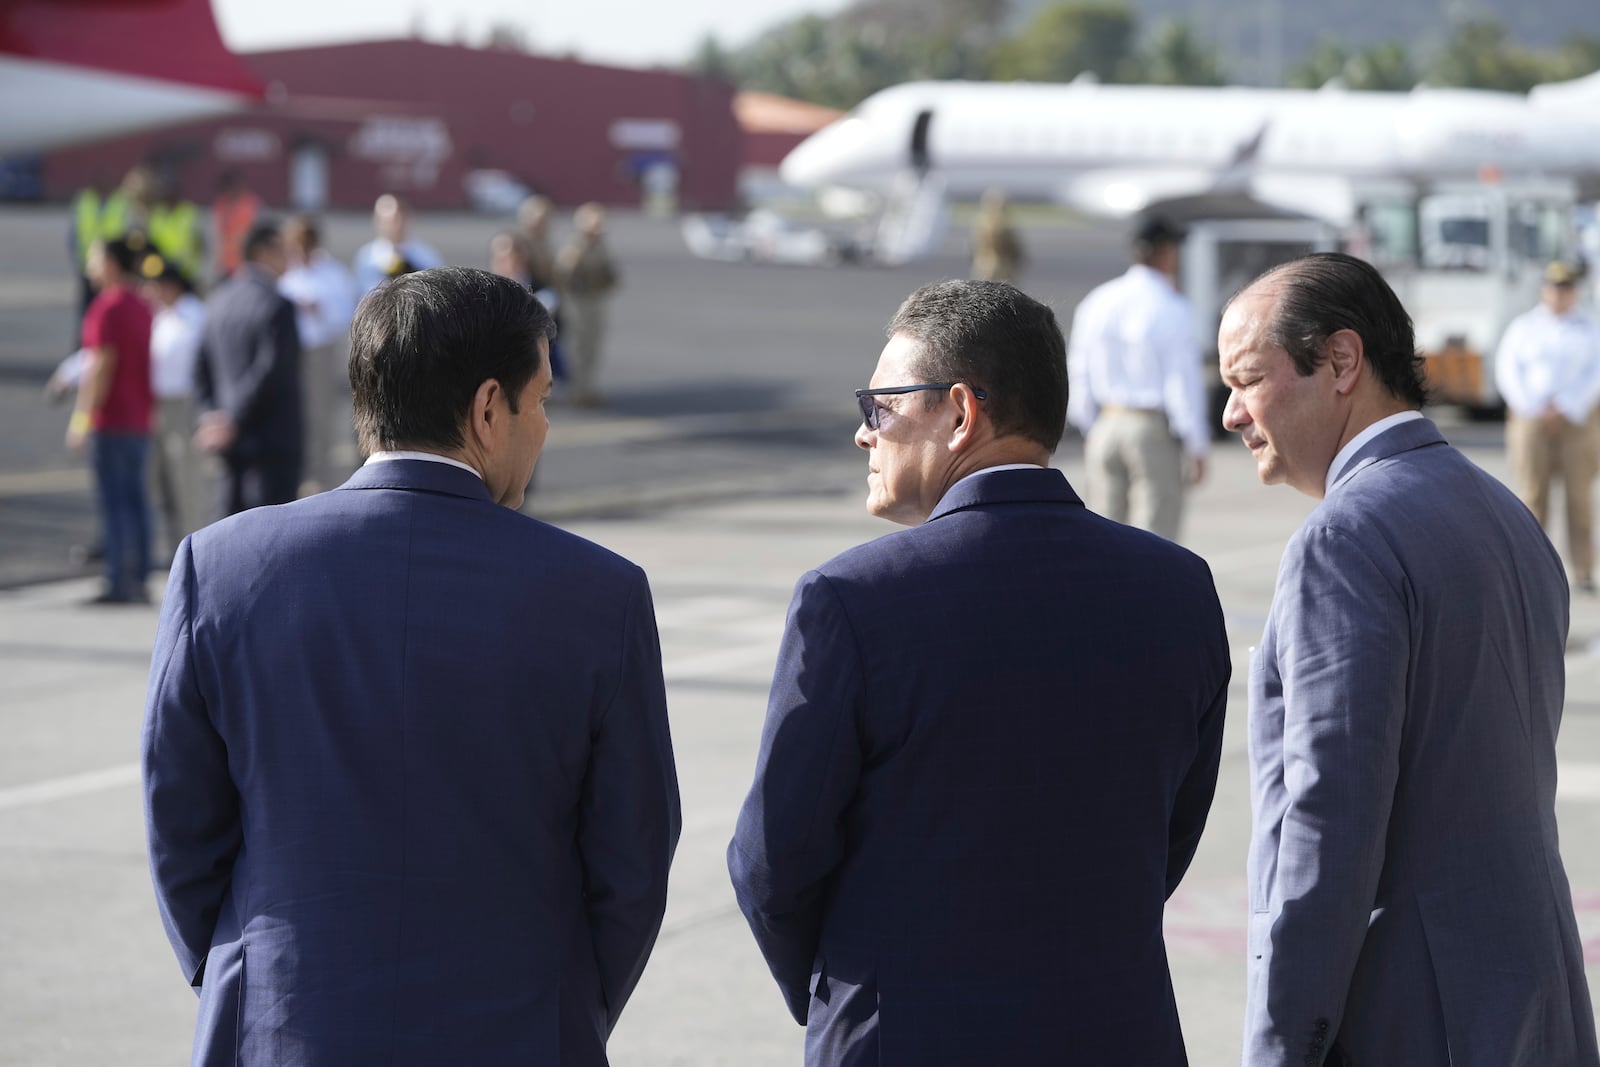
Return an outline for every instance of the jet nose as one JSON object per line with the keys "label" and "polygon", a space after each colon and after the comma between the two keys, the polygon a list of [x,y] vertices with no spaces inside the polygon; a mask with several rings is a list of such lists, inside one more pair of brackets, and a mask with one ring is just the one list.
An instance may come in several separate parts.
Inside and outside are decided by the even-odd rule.
{"label": "jet nose", "polygon": [[779,173],[784,183],[799,187],[813,187],[830,184],[846,183],[857,175],[871,153],[871,135],[860,118],[850,117],[831,124],[808,137],[787,154],[780,164]]}

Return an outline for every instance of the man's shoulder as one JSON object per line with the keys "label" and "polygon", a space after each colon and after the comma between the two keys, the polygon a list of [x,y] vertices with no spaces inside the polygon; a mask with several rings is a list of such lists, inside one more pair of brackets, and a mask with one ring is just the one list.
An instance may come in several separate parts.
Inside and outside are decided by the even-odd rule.
{"label": "man's shoulder", "polygon": [[[281,556],[299,556],[316,544],[326,553],[369,554],[372,550],[371,528],[362,525],[363,520],[390,521],[393,500],[383,491],[343,488],[279,505],[254,508],[219,520],[191,535],[192,550],[197,561],[226,564],[237,559],[255,561],[246,568],[256,573]],[[469,548],[479,558],[500,558],[508,566],[507,578],[524,565],[600,583],[628,583],[644,573],[638,565],[610,549],[535,518],[485,500],[477,501],[462,497],[445,521],[426,524],[440,539]],[[416,491],[418,500],[437,500],[438,494]]]}

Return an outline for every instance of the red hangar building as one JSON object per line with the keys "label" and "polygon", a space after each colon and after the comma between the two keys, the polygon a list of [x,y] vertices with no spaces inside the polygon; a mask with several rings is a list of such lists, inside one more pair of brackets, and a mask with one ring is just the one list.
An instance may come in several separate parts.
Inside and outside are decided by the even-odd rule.
{"label": "red hangar building", "polygon": [[238,58],[265,86],[264,100],[245,111],[46,153],[40,162],[44,197],[63,201],[98,175],[115,180],[141,162],[174,179],[184,197],[207,203],[222,173],[233,171],[267,203],[309,210],[366,208],[384,191],[399,194],[421,209],[459,209],[497,200],[512,206],[524,189],[544,194],[563,206],[593,200],[617,206],[641,205],[649,191],[667,191],[684,210],[724,210],[734,206],[745,141],[728,84],[665,69],[628,69],[510,51],[398,39],[241,54]]}

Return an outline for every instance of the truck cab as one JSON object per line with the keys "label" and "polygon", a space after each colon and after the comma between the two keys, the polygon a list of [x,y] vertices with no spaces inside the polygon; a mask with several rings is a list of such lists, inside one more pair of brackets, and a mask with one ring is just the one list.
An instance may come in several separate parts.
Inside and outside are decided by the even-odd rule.
{"label": "truck cab", "polygon": [[1504,409],[1494,383],[1493,356],[1508,322],[1537,303],[1543,267],[1552,260],[1570,258],[1574,250],[1573,208],[1576,189],[1571,183],[1555,181],[1488,182],[1435,185],[1411,194],[1377,193],[1359,202],[1356,225],[1367,232],[1371,261],[1380,268],[1413,318],[1417,344],[1425,356],[1429,387],[1435,402],[1460,405],[1473,415],[1490,416]]}

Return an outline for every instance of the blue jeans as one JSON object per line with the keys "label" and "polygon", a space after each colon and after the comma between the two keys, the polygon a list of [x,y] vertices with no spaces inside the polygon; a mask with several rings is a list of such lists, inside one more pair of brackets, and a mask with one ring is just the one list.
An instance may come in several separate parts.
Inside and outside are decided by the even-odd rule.
{"label": "blue jeans", "polygon": [[99,505],[104,525],[105,572],[109,593],[130,596],[142,592],[151,564],[151,535],[146,473],[149,444],[148,435],[116,432],[96,432],[92,437],[92,459]]}

